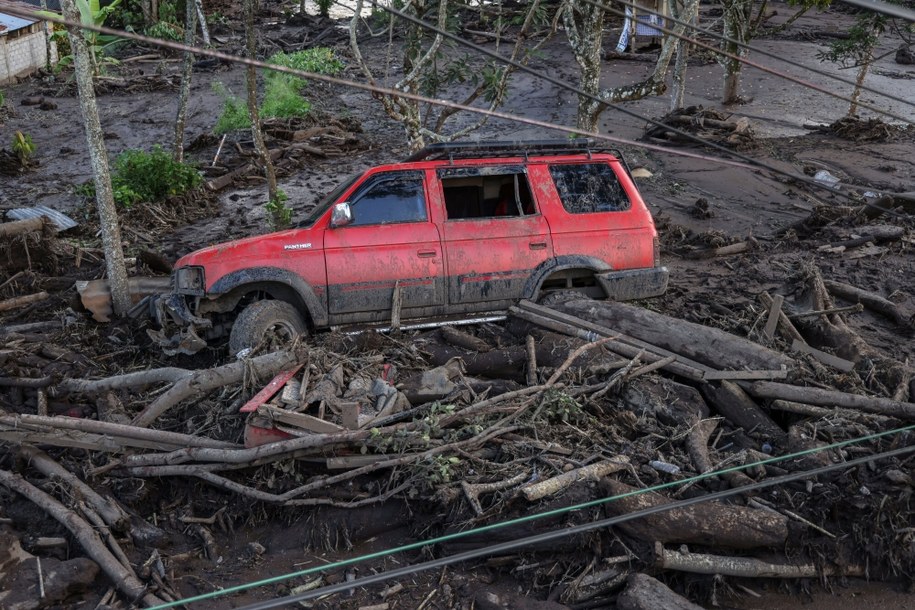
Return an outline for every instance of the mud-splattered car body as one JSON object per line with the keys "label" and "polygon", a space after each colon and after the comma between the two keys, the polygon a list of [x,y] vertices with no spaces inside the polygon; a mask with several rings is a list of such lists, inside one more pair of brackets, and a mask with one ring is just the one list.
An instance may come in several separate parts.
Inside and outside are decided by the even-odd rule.
{"label": "mud-splattered car body", "polygon": [[394,316],[405,325],[500,314],[521,298],[536,299],[546,291],[574,289],[597,298],[632,299],[660,295],[667,287],[667,270],[659,265],[657,234],[649,212],[619,155],[600,148],[589,140],[431,145],[400,163],[375,167],[344,182],[295,228],[208,247],[185,256],[175,266],[172,292],[158,301],[158,318],[164,329],[155,336],[167,351],[193,352],[202,347],[201,330],[210,338],[223,333],[236,315],[256,300],[273,299],[291,304],[311,329],[360,324],[387,325]]}

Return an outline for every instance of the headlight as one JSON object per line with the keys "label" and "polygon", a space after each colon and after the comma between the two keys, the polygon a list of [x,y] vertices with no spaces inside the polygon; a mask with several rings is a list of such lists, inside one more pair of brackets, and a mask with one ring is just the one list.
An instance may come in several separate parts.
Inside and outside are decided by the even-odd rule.
{"label": "headlight", "polygon": [[182,294],[201,296],[205,294],[205,275],[203,267],[195,266],[190,266],[177,269],[174,273],[174,284],[175,292]]}

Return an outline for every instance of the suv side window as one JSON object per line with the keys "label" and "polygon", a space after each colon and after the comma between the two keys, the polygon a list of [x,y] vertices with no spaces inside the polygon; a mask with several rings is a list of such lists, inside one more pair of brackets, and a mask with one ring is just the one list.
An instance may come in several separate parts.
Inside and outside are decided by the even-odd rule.
{"label": "suv side window", "polygon": [[610,164],[603,162],[596,163],[550,165],[549,169],[566,212],[577,214],[628,210],[632,205]]}
{"label": "suv side window", "polygon": [[448,221],[483,218],[510,218],[530,215],[536,212],[526,172],[522,166],[463,167],[438,170],[438,176],[442,186],[446,209],[446,217]]}
{"label": "suv side window", "polygon": [[355,226],[426,221],[427,217],[426,203],[424,193],[422,172],[414,171],[382,173],[371,178],[350,197],[350,203],[353,215],[353,221],[350,226]]}

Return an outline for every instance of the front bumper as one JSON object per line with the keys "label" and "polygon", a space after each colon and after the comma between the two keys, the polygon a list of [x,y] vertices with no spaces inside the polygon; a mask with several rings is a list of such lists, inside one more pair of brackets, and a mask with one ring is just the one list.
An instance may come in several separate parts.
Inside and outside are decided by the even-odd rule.
{"label": "front bumper", "polygon": [[620,301],[648,298],[662,295],[666,290],[670,271],[665,267],[603,272],[596,275],[597,280],[609,298]]}
{"label": "front bumper", "polygon": [[159,296],[153,304],[154,315],[162,330],[147,330],[147,335],[161,347],[166,355],[172,356],[180,353],[190,355],[197,353],[206,346],[206,341],[197,334],[197,330],[208,329],[212,327],[212,322],[208,319],[195,316],[188,306],[188,297],[182,294],[168,293]]}

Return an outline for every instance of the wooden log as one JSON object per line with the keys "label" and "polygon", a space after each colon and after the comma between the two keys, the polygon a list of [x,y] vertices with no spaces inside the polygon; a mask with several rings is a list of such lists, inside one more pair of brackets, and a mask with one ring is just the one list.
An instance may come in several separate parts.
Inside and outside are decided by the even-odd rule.
{"label": "wooden log", "polygon": [[785,298],[781,294],[776,294],[772,300],[772,304],[769,308],[769,314],[764,329],[763,334],[767,340],[771,340],[774,336],[782,310],[781,309]]}
{"label": "wooden log", "polygon": [[[787,339],[804,342],[804,338],[794,326],[789,318],[781,308],[778,315],[778,328]],[[774,299],[769,293],[764,291],[757,296],[760,301],[767,309],[772,309],[774,304]]]}
{"label": "wooden log", "polygon": [[534,337],[530,335],[527,335],[526,340],[527,361],[526,382],[528,386],[536,385],[538,380],[537,373],[536,345]]}
{"label": "wooden log", "polygon": [[291,426],[318,433],[331,433],[343,431],[345,428],[336,424],[312,416],[307,414],[289,411],[269,405],[260,405],[257,410],[258,414],[262,415],[274,421]]}
{"label": "wooden log", "polygon": [[662,608],[666,610],[702,610],[701,606],[694,604],[685,598],[679,595],[659,581],[647,575],[639,573],[634,573],[629,575],[625,589],[617,598],[615,607],[619,610],[656,610]]}
{"label": "wooden log", "polygon": [[770,409],[818,418],[833,417],[839,417],[850,420],[873,425],[874,421],[886,421],[886,416],[867,413],[863,413],[857,410],[837,408],[831,408],[784,400],[774,400],[769,404]]}
{"label": "wooden log", "polygon": [[108,549],[99,536],[89,524],[48,494],[32,485],[21,476],[0,469],[0,483],[23,496],[38,506],[71,532],[90,558],[94,560],[111,580],[114,585],[131,600],[142,600],[145,605],[153,606],[165,603],[160,599],[148,592],[146,586],[135,577]]}
{"label": "wooden log", "polygon": [[[647,362],[655,362],[663,359],[671,354],[650,345],[636,346],[629,339],[608,329],[603,329],[599,332],[592,329],[595,325],[574,325],[568,322],[554,319],[533,311],[513,307],[508,310],[512,315],[551,330],[587,340],[593,340],[598,337],[616,338],[606,343],[605,347],[615,353],[628,358],[634,358],[640,354],[642,359]],[[664,370],[694,381],[701,381],[704,377],[703,370],[680,361],[684,359],[678,357],[678,359],[665,365]],[[655,349],[650,353],[642,353],[645,349]]]}
{"label": "wooden log", "polygon": [[28,414],[0,415],[0,426],[10,430],[20,429],[42,431],[58,429],[80,431],[123,439],[133,439],[184,447],[223,449],[239,448],[236,444],[204,437],[159,430],[151,430],[123,424],[68,417],[46,417]]}
{"label": "wooden log", "polygon": [[175,367],[166,367],[123,374],[96,380],[78,379],[64,379],[56,387],[59,392],[72,392],[92,394],[105,392],[117,389],[129,389],[141,388],[152,384],[168,382],[175,383],[185,377],[192,375],[194,371]]}
{"label": "wooden log", "polygon": [[443,340],[454,346],[463,348],[472,351],[483,353],[490,351],[492,348],[486,341],[451,326],[444,326],[438,330]]}
{"label": "wooden log", "polygon": [[0,238],[7,238],[26,233],[37,232],[42,231],[47,222],[46,218],[42,216],[4,223],[0,223]]}
{"label": "wooden log", "polygon": [[655,545],[655,564],[656,568],[683,571],[693,573],[751,578],[813,578],[823,576],[847,576],[864,577],[867,573],[864,565],[848,565],[839,567],[826,565],[820,568],[813,564],[778,564],[747,557],[734,557],[666,550],[658,541]]}
{"label": "wooden log", "polygon": [[843,283],[824,279],[823,282],[827,290],[832,294],[846,300],[862,304],[869,309],[891,319],[901,326],[915,327],[915,316],[907,318],[902,314],[894,303],[877,294]]}
{"label": "wooden log", "polygon": [[759,381],[746,385],[746,389],[750,394],[759,398],[779,399],[822,406],[834,406],[852,409],[909,420],[915,419],[915,403],[898,401],[887,398],[857,395],[834,390],[829,390],[811,387],[804,387],[769,381]]}
{"label": "wooden log", "polygon": [[685,258],[697,260],[713,258],[723,256],[727,256],[742,253],[751,250],[754,246],[754,242],[739,242],[734,244],[716,248],[692,250],[683,254]]}
{"label": "wooden log", "polygon": [[49,298],[49,294],[43,291],[41,292],[0,301],[0,312],[8,311],[45,300]]}
{"label": "wooden log", "polygon": [[618,331],[632,337],[719,370],[730,369],[795,369],[794,360],[780,353],[743,338],[718,329],[674,318],[642,308],[622,303],[608,301],[574,300],[557,305],[555,309],[598,323],[611,331]]}
{"label": "wooden log", "polygon": [[628,457],[620,455],[604,461],[577,468],[545,480],[533,483],[524,487],[521,491],[527,500],[533,502],[555,494],[576,483],[587,480],[600,478],[627,468],[630,464]]}
{"label": "wooden log", "polygon": [[[696,471],[703,474],[715,470],[709,455],[708,442],[718,423],[718,419],[700,419],[696,418],[687,435],[686,442],[687,450]],[[732,471],[720,475],[733,489],[753,482],[745,473],[737,471]]]}
{"label": "wooden log", "polygon": [[855,366],[854,362],[839,357],[829,353],[812,347],[803,342],[793,341],[791,348],[792,350],[810,355],[818,361],[822,363],[844,372],[850,372],[854,370]]}
{"label": "wooden log", "polygon": [[180,402],[195,397],[200,397],[213,390],[227,385],[240,382],[245,374],[253,374],[262,378],[268,378],[302,360],[301,356],[290,350],[283,350],[256,357],[250,360],[242,360],[215,368],[197,371],[192,375],[183,378],[149,405],[131,421],[133,426],[146,427],[168,410]]}
{"label": "wooden log", "polygon": [[[788,517],[770,512],[714,502],[708,502],[701,505],[669,510],[662,513],[623,523],[618,526],[629,535],[642,540],[708,545],[737,549],[745,549],[761,547],[779,547],[785,544],[789,534]],[[605,510],[612,516],[626,514],[671,502],[658,493],[643,493],[618,499],[605,504]],[[600,484],[601,490],[608,496],[630,494],[638,489],[606,477]]]}
{"label": "wooden log", "polygon": [[70,471],[66,469],[44,452],[28,444],[23,444],[19,449],[20,455],[27,460],[30,466],[36,469],[52,480],[62,481],[72,489],[77,497],[82,497],[101,518],[107,526],[119,531],[125,531],[129,525],[129,516],[113,499],[104,497]]}
{"label": "wooden log", "polygon": [[719,413],[735,425],[742,428],[749,434],[783,445],[786,440],[786,434],[746,393],[741,387],[734,383],[723,379],[719,384],[707,384],[699,388],[707,401]]}

